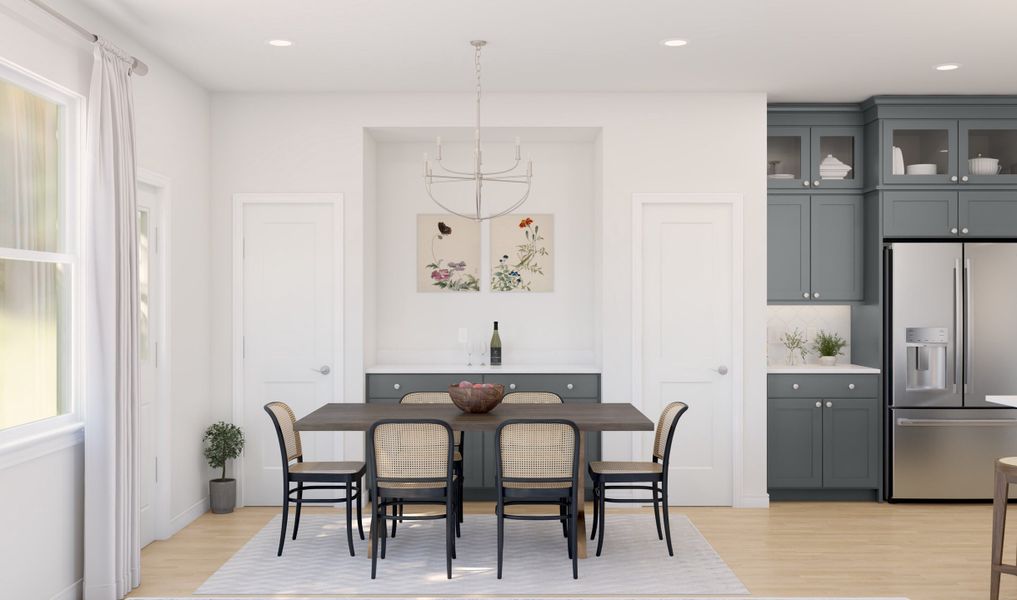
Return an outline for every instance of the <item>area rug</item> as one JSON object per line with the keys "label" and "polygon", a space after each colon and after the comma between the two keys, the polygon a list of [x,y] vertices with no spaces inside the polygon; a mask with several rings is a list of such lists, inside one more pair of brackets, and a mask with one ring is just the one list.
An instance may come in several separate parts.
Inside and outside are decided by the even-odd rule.
{"label": "area rug", "polygon": [[511,598],[557,596],[564,598],[656,596],[662,598],[703,595],[748,595],[746,588],[685,516],[674,515],[671,520],[675,557],[668,557],[664,542],[657,540],[654,520],[643,515],[610,515],[603,555],[597,558],[591,546],[590,558],[579,561],[579,579],[574,581],[561,528],[555,521],[513,521],[506,523],[505,558],[502,581],[496,578],[496,521],[493,515],[467,515],[457,547],[458,558],[453,563],[453,580],[446,579],[444,521],[405,522],[398,527],[397,538],[389,540],[386,558],[378,560],[378,579],[370,579],[370,560],[366,558],[367,543],[356,539],[357,557],[348,556],[344,518],[338,515],[303,515],[298,540],[287,539],[283,557],[276,557],[280,517],[275,517],[196,591],[197,595],[316,595],[346,597],[377,596],[439,597],[492,595]]}

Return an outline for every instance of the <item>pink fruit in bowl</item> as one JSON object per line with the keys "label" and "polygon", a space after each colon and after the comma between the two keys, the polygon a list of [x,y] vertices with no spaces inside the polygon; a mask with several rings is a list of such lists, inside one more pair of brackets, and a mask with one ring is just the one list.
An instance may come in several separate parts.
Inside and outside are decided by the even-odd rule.
{"label": "pink fruit in bowl", "polygon": [[458,387],[463,388],[468,388],[472,386],[471,382],[464,380],[458,384]]}
{"label": "pink fruit in bowl", "polygon": [[485,388],[493,388],[494,386],[494,384],[490,383],[486,383],[482,386]]}
{"label": "pink fruit in bowl", "polygon": [[472,388],[476,389],[480,389],[484,387],[484,384],[480,383],[474,383],[473,385],[472,383]]}

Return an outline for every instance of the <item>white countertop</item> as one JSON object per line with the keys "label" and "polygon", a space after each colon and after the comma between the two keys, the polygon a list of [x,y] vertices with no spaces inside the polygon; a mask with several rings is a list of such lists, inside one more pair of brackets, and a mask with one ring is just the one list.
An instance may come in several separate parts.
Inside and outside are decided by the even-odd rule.
{"label": "white countertop", "polygon": [[500,373],[509,374],[573,374],[582,373],[597,374],[601,373],[601,368],[593,365],[571,364],[508,364],[499,366],[479,365],[469,366],[458,364],[386,364],[372,366],[365,369],[366,374],[460,374],[496,374]]}
{"label": "white countertop", "polygon": [[880,374],[880,369],[851,364],[840,364],[833,366],[827,366],[816,364],[808,364],[795,366],[775,365],[768,366],[768,374]]}
{"label": "white countertop", "polygon": [[986,401],[988,402],[1017,408],[1017,395],[986,395]]}

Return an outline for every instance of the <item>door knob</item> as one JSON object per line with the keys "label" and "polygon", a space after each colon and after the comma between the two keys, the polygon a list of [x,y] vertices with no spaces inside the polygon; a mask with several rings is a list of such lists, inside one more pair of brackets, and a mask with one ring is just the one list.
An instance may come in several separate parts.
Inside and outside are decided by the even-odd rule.
{"label": "door knob", "polygon": [[312,368],[311,370],[319,373],[323,375],[328,375],[330,372],[330,367],[327,365],[323,365],[322,367],[318,368]]}
{"label": "door knob", "polygon": [[713,370],[721,375],[726,375],[728,372],[728,368],[724,365],[720,365],[719,367],[715,369],[710,369]]}

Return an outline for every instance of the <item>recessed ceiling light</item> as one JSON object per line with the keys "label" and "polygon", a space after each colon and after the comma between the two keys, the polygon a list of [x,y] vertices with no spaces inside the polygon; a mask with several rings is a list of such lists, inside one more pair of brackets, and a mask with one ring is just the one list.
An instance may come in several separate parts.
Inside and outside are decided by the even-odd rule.
{"label": "recessed ceiling light", "polygon": [[954,63],[947,63],[941,64],[936,66],[935,69],[939,71],[951,71],[959,69],[961,65]]}
{"label": "recessed ceiling light", "polygon": [[689,43],[685,40],[681,39],[668,39],[661,42],[661,44],[667,47],[681,47],[686,45]]}
{"label": "recessed ceiling light", "polygon": [[275,47],[288,47],[293,45],[293,42],[289,40],[279,39],[274,39],[266,41],[268,44]]}

